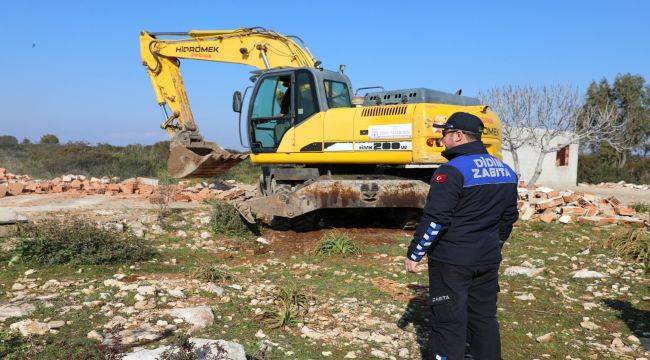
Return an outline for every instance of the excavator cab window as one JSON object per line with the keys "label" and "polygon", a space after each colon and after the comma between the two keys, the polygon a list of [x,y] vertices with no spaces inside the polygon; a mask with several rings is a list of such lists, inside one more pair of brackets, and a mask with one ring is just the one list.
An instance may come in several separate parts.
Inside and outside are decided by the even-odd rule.
{"label": "excavator cab window", "polygon": [[324,80],[324,84],[328,106],[330,108],[351,107],[352,105],[347,85],[345,83],[331,80]]}
{"label": "excavator cab window", "polygon": [[296,79],[295,86],[297,90],[296,95],[296,110],[295,125],[306,119],[318,111],[318,105],[316,99],[317,99],[312,76],[308,71],[298,71],[296,74]]}
{"label": "excavator cab window", "polygon": [[291,126],[290,109],[291,111],[291,74],[283,75],[270,76],[263,79],[254,95],[252,111],[250,116],[250,120],[252,129],[251,140],[252,148],[259,151],[274,151],[278,146],[284,134]]}

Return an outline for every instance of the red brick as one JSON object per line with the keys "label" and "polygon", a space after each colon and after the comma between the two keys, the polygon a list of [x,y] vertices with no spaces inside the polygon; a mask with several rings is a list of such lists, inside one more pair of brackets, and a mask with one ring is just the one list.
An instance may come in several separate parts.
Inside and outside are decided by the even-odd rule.
{"label": "red brick", "polygon": [[538,210],[542,210],[551,208],[556,207],[563,204],[564,202],[562,198],[563,197],[556,197],[541,202],[535,205]]}
{"label": "red brick", "polygon": [[582,217],[578,218],[578,222],[581,223],[586,223],[591,224],[597,226],[601,226],[609,224],[614,224],[618,222],[617,218],[611,217],[590,216],[592,217]]}
{"label": "red brick", "polygon": [[22,183],[18,182],[8,183],[8,193],[15,196],[15,195],[19,195],[23,192],[24,186]]}
{"label": "red brick", "polygon": [[135,186],[133,182],[130,181],[119,185],[121,191],[124,193],[129,194],[133,194],[135,189],[134,188]]}
{"label": "red brick", "polygon": [[112,192],[119,192],[120,190],[120,185],[118,184],[108,184],[107,189],[107,191]]}
{"label": "red brick", "polygon": [[0,184],[0,198],[5,197],[7,194],[8,188],[7,184]]}
{"label": "red brick", "polygon": [[542,221],[546,223],[550,223],[554,220],[556,216],[555,212],[551,209],[548,209],[538,218]]}
{"label": "red brick", "polygon": [[75,190],[79,190],[82,188],[82,184],[80,180],[75,179],[71,181],[69,185],[69,188]]}
{"label": "red brick", "polygon": [[617,215],[626,216],[635,216],[636,214],[635,210],[631,208],[623,206],[614,206],[614,210]]}
{"label": "red brick", "polygon": [[576,206],[565,206],[560,208],[563,215],[576,215],[580,216],[584,215],[586,211],[584,208]]}
{"label": "red brick", "polygon": [[565,203],[571,203],[577,200],[577,196],[574,192],[573,194],[563,195],[563,199]]}
{"label": "red brick", "polygon": [[150,185],[140,184],[138,186],[138,194],[146,196],[151,195],[154,191],[154,187]]}
{"label": "red brick", "polygon": [[585,216],[590,217],[596,216],[600,212],[598,208],[598,207],[592,205],[586,208]]}
{"label": "red brick", "polygon": [[621,204],[621,203],[616,197],[612,196],[606,199],[612,206],[620,206]]}

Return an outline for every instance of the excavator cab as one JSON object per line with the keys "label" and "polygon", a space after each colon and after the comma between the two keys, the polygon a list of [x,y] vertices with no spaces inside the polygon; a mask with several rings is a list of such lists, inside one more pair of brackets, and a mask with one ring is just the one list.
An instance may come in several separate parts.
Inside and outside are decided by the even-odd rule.
{"label": "excavator cab", "polygon": [[249,105],[248,114],[248,132],[250,148],[252,153],[276,152],[287,130],[319,112],[334,108],[352,106],[350,94],[351,83],[345,74],[313,68],[297,68],[295,69],[281,69],[259,72]]}

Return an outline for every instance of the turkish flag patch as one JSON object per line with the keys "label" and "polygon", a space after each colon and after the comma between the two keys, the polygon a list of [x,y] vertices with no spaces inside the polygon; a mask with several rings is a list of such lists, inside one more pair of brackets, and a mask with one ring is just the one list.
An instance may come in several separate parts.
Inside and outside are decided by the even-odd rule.
{"label": "turkish flag patch", "polygon": [[445,174],[439,174],[434,176],[434,182],[439,183],[443,183],[447,181],[447,175]]}

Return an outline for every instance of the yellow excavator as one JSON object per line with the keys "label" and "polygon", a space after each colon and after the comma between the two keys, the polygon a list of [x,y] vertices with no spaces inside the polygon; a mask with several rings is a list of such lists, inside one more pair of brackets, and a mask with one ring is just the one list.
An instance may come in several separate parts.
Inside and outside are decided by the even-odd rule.
{"label": "yellow excavator", "polygon": [[[283,35],[257,27],[231,30],[195,30],[187,32],[140,32],[140,46],[142,61],[151,79],[158,104],[163,108],[165,118],[161,126],[171,137],[168,173],[177,178],[208,177],[222,173],[250,156],[252,163],[263,165],[258,195],[237,207],[249,222],[257,218],[273,219],[281,228],[308,229],[315,223],[315,210],[333,208],[423,208],[428,190],[428,182],[434,168],[446,161],[441,155],[440,132],[432,124],[445,122],[447,117],[460,110],[481,117],[485,125],[483,141],[491,154],[501,157],[501,124],[495,113],[474,98],[423,88],[415,88],[385,91],[382,87],[363,87],[356,91],[369,91],[363,96],[353,96],[352,86],[342,64],[338,71],[325,70],[299,37]],[[240,140],[243,144],[241,117],[245,116],[245,136],[248,140],[249,154],[230,153],[213,142],[205,141],[194,121],[179,69],[182,58],[249,65],[256,68],[251,77],[253,86],[233,94],[233,110],[240,115]],[[244,99],[251,89],[248,110],[243,110]]]}

